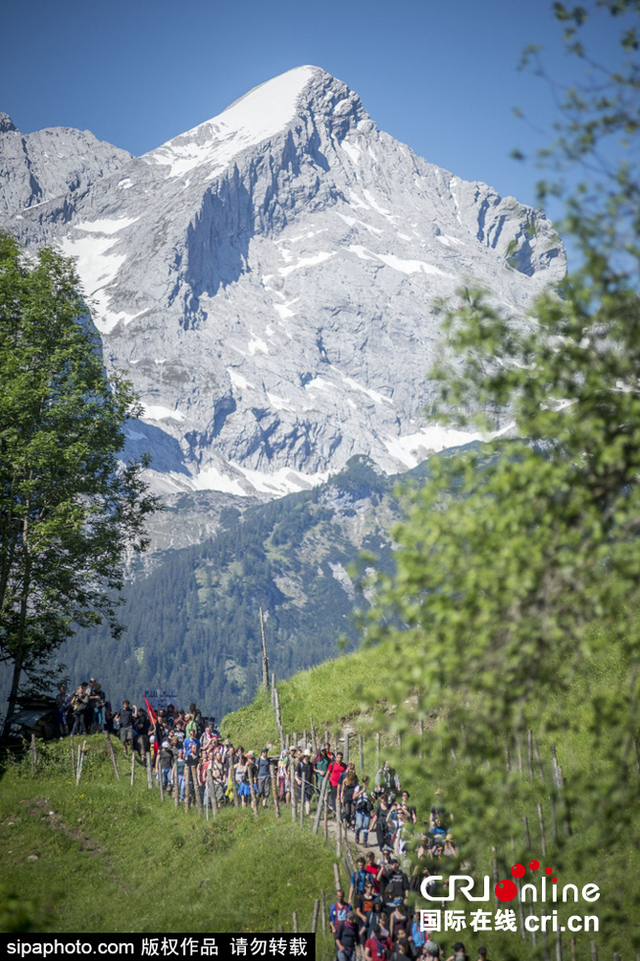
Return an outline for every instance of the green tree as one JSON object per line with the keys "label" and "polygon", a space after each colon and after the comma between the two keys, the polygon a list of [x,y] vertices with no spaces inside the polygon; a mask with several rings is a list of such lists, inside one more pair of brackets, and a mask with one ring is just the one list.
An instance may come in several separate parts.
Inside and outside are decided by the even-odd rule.
{"label": "green tree", "polygon": [[[571,783],[554,797],[565,817],[581,812],[574,836],[560,836],[553,871],[579,871],[589,859],[598,857],[598,879],[610,896],[600,910],[610,914],[608,940],[633,933],[637,952],[637,929],[624,914],[625,898],[639,899],[636,867],[621,876],[621,861],[607,857],[638,845],[637,760],[640,630],[640,337],[638,184],[631,159],[640,157],[640,75],[636,58],[640,3],[609,0],[570,10],[554,5],[571,50],[594,69],[579,40],[581,25],[598,12],[622,18],[622,63],[609,73],[602,68],[595,86],[569,89],[551,158],[560,169],[577,162],[581,180],[569,197],[566,223],[579,264],[559,288],[539,297],[526,323],[504,315],[480,291],[462,290],[457,304],[440,305],[450,359],[436,370],[445,410],[466,412],[454,418],[458,423],[479,422],[489,429],[510,413],[517,439],[497,441],[472,454],[440,458],[424,488],[411,494],[407,520],[394,530],[396,573],[376,580],[378,596],[365,629],[370,642],[395,638],[399,667],[387,695],[398,706],[393,722],[400,731],[415,731],[417,719],[440,714],[444,744],[471,761],[456,771],[456,803],[464,812],[464,836],[487,837],[487,820],[502,839],[521,833],[515,814],[536,797],[532,784],[503,776],[489,775],[484,762],[505,755],[502,737],[532,727],[544,738],[546,728],[565,746],[580,736],[588,739],[588,759],[572,771]],[[599,161],[599,142],[619,134],[616,168]],[[615,652],[615,687],[597,684],[597,666]],[[544,181],[540,195],[563,191],[557,182]],[[582,686],[582,704],[572,700],[575,685]]]}
{"label": "green tree", "polygon": [[143,463],[120,464],[125,418],[136,414],[135,399],[128,385],[119,378],[107,379],[99,350],[71,263],[46,247],[31,262],[11,237],[0,233],[0,543],[0,658],[13,670],[8,715],[12,713],[24,674],[32,684],[39,681],[53,650],[73,633],[72,623],[88,626],[106,618],[117,632],[117,592],[122,583],[125,553],[144,548],[143,517],[156,506],[142,478]]}

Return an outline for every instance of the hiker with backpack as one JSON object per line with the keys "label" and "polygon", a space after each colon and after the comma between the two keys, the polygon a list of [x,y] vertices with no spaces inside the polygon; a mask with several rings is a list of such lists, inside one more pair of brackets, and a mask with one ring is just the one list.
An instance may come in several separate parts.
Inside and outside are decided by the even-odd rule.
{"label": "hiker with backpack", "polygon": [[376,787],[382,788],[386,794],[395,796],[396,793],[400,791],[400,781],[397,772],[390,767],[390,762],[386,760],[376,774],[375,781]]}
{"label": "hiker with backpack", "polygon": [[366,961],[389,961],[392,951],[392,942],[388,936],[384,936],[380,925],[379,924],[374,927],[371,937],[365,942],[365,957]]}
{"label": "hiker with backpack", "polygon": [[351,876],[350,886],[348,900],[350,904],[354,904],[354,896],[360,895],[364,892],[366,881],[370,881],[370,877],[365,869],[365,858],[361,856],[357,860],[357,867]]}
{"label": "hiker with backpack", "polygon": [[262,806],[265,807],[267,806],[270,793],[270,762],[268,756],[268,750],[265,746],[262,750],[259,758],[257,762],[257,799],[262,798]]}
{"label": "hiker with backpack", "polygon": [[353,799],[354,793],[359,784],[359,780],[356,771],[354,762],[349,762],[345,772],[340,776],[338,790],[338,798],[340,801],[343,821],[347,827],[355,828],[355,811],[353,803]]}
{"label": "hiker with backpack", "polygon": [[330,907],[329,918],[331,931],[335,938],[340,923],[346,920],[347,914],[351,909],[351,905],[344,900],[344,892],[340,889],[336,891],[336,901]]}
{"label": "hiker with backpack", "polygon": [[310,803],[314,788],[314,773],[313,764],[311,760],[311,750],[305,749],[296,767],[295,778],[298,789],[297,793],[301,803],[304,801],[306,814],[310,815]]}
{"label": "hiker with backpack", "polygon": [[86,734],[85,718],[85,714],[89,700],[88,689],[88,682],[82,682],[77,689],[71,700],[71,705],[73,717],[73,726],[71,732],[71,736],[78,734]]}
{"label": "hiker with backpack", "polygon": [[373,804],[368,794],[369,776],[364,776],[361,784],[356,787],[353,794],[353,805],[355,812],[355,840],[357,844],[360,843],[367,846],[369,828],[373,811]]}
{"label": "hiker with backpack", "polygon": [[385,848],[391,848],[387,819],[390,811],[390,807],[388,801],[386,793],[382,792],[379,796],[379,800],[370,825],[370,828],[375,830],[379,847],[381,851]]}
{"label": "hiker with backpack", "polygon": [[56,721],[59,731],[61,737],[68,735],[69,731],[67,720],[67,715],[70,709],[71,703],[71,697],[68,693],[64,684],[60,684],[58,689],[59,693],[56,699]]}

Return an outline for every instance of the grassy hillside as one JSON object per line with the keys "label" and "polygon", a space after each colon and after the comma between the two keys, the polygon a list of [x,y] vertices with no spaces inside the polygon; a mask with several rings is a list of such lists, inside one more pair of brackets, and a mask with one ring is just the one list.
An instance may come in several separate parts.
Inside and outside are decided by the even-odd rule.
{"label": "grassy hillside", "polygon": [[[298,911],[301,930],[309,930],[314,901],[324,887],[330,904],[333,887],[333,851],[306,827],[293,826],[289,811],[277,822],[272,811],[223,809],[219,818],[208,822],[149,791],[140,768],[133,788],[128,781],[129,765],[120,757],[121,781],[115,782],[101,737],[92,738],[81,782],[76,788],[69,774],[68,741],[41,749],[45,764],[32,779],[29,757],[5,771],[0,792],[0,845],[7,854],[2,902],[2,927],[58,931],[256,931],[291,930],[291,912]],[[612,763],[610,757],[594,755],[592,748],[593,690],[616,689],[628,671],[612,647],[609,659],[586,663],[569,699],[556,704],[541,697],[529,706],[527,722],[537,740],[545,779],[540,779],[536,761],[529,781],[526,735],[520,737],[521,774],[517,737],[509,731],[511,774],[507,774],[502,733],[478,769],[442,750],[441,737],[448,720],[435,716],[424,719],[424,734],[404,732],[399,750],[393,704],[384,698],[392,651],[380,648],[339,658],[299,674],[279,685],[285,731],[301,733],[312,722],[319,733],[328,728],[334,741],[347,725],[352,731],[350,754],[358,760],[356,733],[364,734],[365,771],[374,776],[378,760],[387,755],[395,763],[422,822],[435,800],[454,813],[453,829],[468,873],[493,876],[493,846],[500,878],[506,878],[511,864],[536,858],[553,867],[557,853],[572,870],[558,880],[601,885],[602,897],[596,904],[556,906],[561,920],[569,913],[598,916],[600,932],[576,935],[576,958],[589,959],[593,939],[603,960],[618,950],[625,961],[638,951],[640,874],[640,811],[634,812],[616,850],[600,851],[597,824],[585,820],[578,794],[581,772]],[[223,719],[223,731],[246,748],[276,742],[271,702],[262,693],[252,704]],[[490,958],[535,958],[545,943],[539,934],[536,946],[508,932],[477,933],[467,930],[462,937],[469,948],[488,942]],[[495,785],[495,808],[484,812],[484,831],[470,837],[464,823],[473,805],[466,786],[479,776]],[[563,768],[571,834],[564,836],[565,807],[557,805],[558,843],[553,839],[551,744]],[[541,803],[548,854],[542,857],[536,804]],[[620,777],[638,777],[633,758],[619,759]],[[609,922],[613,907],[621,909],[627,922]],[[332,958],[331,942],[321,943],[319,958]],[[527,817],[532,847],[525,848],[523,817]],[[440,935],[449,949],[459,935]],[[557,732],[539,735],[548,720]],[[569,957],[569,934],[563,936],[565,957]],[[376,732],[381,732],[380,755],[376,753]],[[456,901],[455,908],[475,907]],[[370,705],[377,698],[379,713]]]}
{"label": "grassy hillside", "polygon": [[128,765],[118,750],[121,780],[116,782],[102,737],[92,737],[80,785],[76,787],[69,773],[68,740],[47,750],[43,773],[32,779],[29,762],[7,768],[0,793],[0,846],[6,855],[0,903],[0,930],[71,932],[231,932],[292,930],[292,911],[298,910],[300,930],[309,930],[314,902],[323,886],[329,891],[333,877],[331,854],[322,841],[283,816],[278,822],[269,809],[256,822],[251,810],[225,808],[216,820],[199,818],[196,810],[176,809],[170,799],[161,804],[158,789],[149,792],[142,767],[132,788]]}

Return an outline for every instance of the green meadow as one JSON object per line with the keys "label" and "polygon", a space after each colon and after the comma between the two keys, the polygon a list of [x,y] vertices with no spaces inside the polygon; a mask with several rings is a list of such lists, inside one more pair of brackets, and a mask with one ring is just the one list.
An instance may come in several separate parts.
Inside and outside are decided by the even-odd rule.
{"label": "green meadow", "polygon": [[[0,928],[5,931],[149,933],[256,932],[291,931],[295,911],[300,931],[310,931],[314,905],[324,888],[327,906],[333,901],[335,841],[312,833],[310,821],[294,824],[287,808],[277,820],[272,806],[254,816],[251,808],[224,807],[216,819],[175,807],[170,797],[161,802],[158,787],[148,790],[145,770],[137,763],[133,787],[130,782],[130,763],[114,740],[120,779],[115,778],[103,734],[89,738],[80,784],[71,775],[69,740],[38,745],[39,762],[33,774],[30,754],[8,760],[0,782],[0,849],[4,852]],[[584,664],[567,697],[556,703],[542,696],[528,707],[528,721],[540,756],[544,781],[535,757],[530,776],[526,732],[497,736],[484,761],[453,755],[444,748],[447,717],[426,717],[421,732],[404,732],[400,740],[394,724],[396,706],[384,696],[392,649],[382,646],[337,658],[279,684],[284,731],[309,734],[312,721],[319,738],[328,730],[333,744],[348,726],[351,757],[359,764],[358,735],[362,735],[365,771],[372,779],[383,756],[392,759],[423,822],[435,801],[454,815],[452,830],[460,848],[463,873],[507,879],[512,863],[527,864],[533,857],[552,867],[560,845],[564,864],[573,867],[559,882],[598,883],[602,895],[596,904],[552,904],[562,921],[570,914],[597,916],[598,932],[576,933],[573,948],[578,959],[591,957],[591,941],[595,941],[601,960],[619,950],[623,961],[636,957],[640,916],[639,809],[625,813],[625,829],[614,851],[599,848],[599,824],[582,811],[579,794],[582,773],[620,762],[620,776],[640,779],[634,756],[617,759],[593,753],[594,691],[616,691],[628,670],[612,647],[609,656]],[[278,744],[271,698],[261,692],[252,704],[224,718],[222,733],[246,749]],[[447,949],[460,936],[469,950],[488,941],[492,959],[533,958],[555,950],[554,935],[523,941],[519,934],[504,931],[484,934],[467,932],[440,936]],[[466,816],[473,814],[473,783],[478,777],[495,785],[493,808],[482,812],[482,830],[469,833]],[[565,791],[554,806],[558,840],[554,840],[551,746],[563,768]],[[333,958],[333,944],[318,921],[318,958]],[[547,855],[542,857],[537,803],[541,805]],[[565,957],[570,957],[569,935],[563,935]],[[527,821],[531,847],[526,848],[524,817]],[[347,881],[344,860],[340,861],[342,883]],[[417,908],[429,906],[418,896]],[[509,749],[509,773],[504,745]],[[457,900],[455,908],[470,907]]]}

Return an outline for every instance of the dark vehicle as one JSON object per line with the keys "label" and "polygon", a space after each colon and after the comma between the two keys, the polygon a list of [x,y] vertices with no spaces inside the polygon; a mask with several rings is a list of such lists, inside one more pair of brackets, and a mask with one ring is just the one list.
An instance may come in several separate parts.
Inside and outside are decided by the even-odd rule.
{"label": "dark vehicle", "polygon": [[55,699],[47,697],[30,698],[24,697],[18,699],[18,709],[7,720],[5,734],[11,741],[30,740],[32,733],[39,739],[50,740],[57,737],[57,730],[55,720],[56,704]]}

